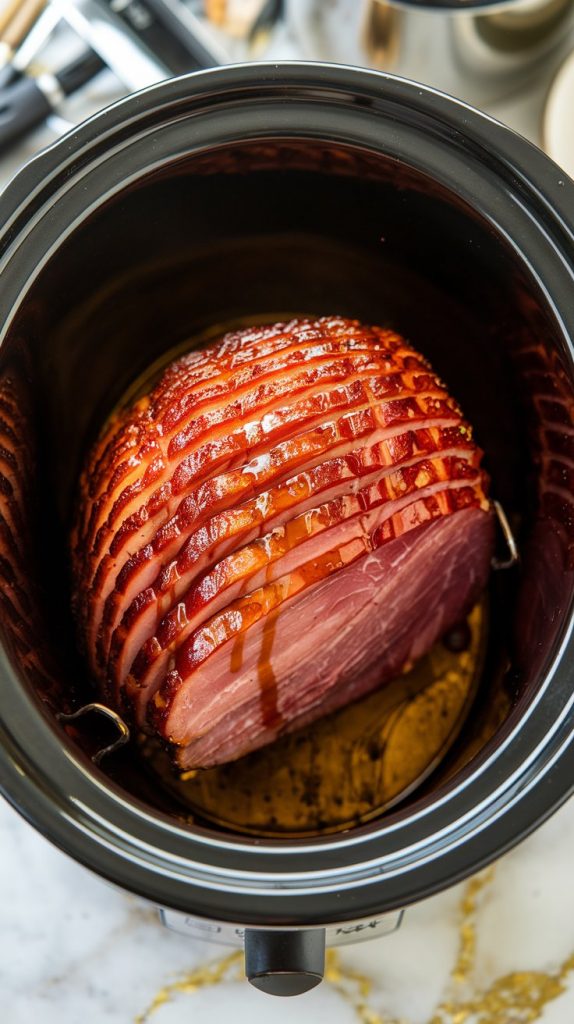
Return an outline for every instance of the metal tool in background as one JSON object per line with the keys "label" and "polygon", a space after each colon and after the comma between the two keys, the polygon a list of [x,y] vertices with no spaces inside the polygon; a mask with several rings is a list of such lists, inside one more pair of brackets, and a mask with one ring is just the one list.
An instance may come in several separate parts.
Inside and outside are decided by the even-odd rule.
{"label": "metal tool in background", "polygon": [[0,93],[0,153],[56,112],[64,99],[80,89],[105,68],[105,64],[93,50],[84,49],[77,58],[55,73],[43,71],[37,74],[22,75]]}
{"label": "metal tool in background", "polygon": [[202,66],[202,62],[195,51],[190,52],[190,48],[180,39],[178,35],[165,26],[145,0],[100,0],[103,7],[108,9],[122,21],[123,25],[135,32],[141,43],[174,75],[186,73]]}
{"label": "metal tool in background", "polygon": [[[106,67],[111,67],[130,91],[155,83],[169,76],[170,70],[150,53],[135,33],[123,25],[115,15],[107,15],[105,8],[86,0],[73,3],[66,0],[52,0],[45,13],[50,15],[47,25],[39,23],[36,53],[24,43],[20,52],[15,55],[19,63],[13,62],[4,69],[4,87],[0,91],[0,152],[4,151],[52,115],[58,113],[64,100],[81,89]],[[88,43],[77,57],[67,65],[53,72],[26,64],[27,59],[34,60],[55,27],[61,21],[68,23],[78,36]]]}
{"label": "metal tool in background", "polygon": [[62,18],[74,31],[105,63],[130,91],[136,91],[154,84],[168,77],[170,72],[166,65],[155,56],[133,29],[128,26],[105,4],[92,0],[51,0]]}
{"label": "metal tool in background", "polygon": [[[31,67],[37,56],[49,39],[60,19],[59,15],[52,4],[47,4],[43,9],[34,23],[23,36],[16,46],[4,50],[5,58],[3,65],[0,69],[0,89],[6,88],[22,74]],[[3,36],[3,42],[7,41]]]}
{"label": "metal tool in background", "polygon": [[[4,78],[0,77],[0,153],[57,111],[65,98],[83,87],[97,74],[107,66],[130,91],[136,91],[157,83],[173,75],[211,66],[228,58],[222,48],[213,43],[197,19],[180,4],[181,11],[164,0],[116,0],[52,0],[45,13],[51,15],[37,35],[34,45],[41,48],[57,23],[63,21],[87,44],[80,56],[68,66],[54,73],[27,71],[38,50],[24,43],[12,62],[4,68]],[[179,17],[185,11],[186,23],[180,26]],[[39,0],[24,0],[25,3],[39,4]]]}

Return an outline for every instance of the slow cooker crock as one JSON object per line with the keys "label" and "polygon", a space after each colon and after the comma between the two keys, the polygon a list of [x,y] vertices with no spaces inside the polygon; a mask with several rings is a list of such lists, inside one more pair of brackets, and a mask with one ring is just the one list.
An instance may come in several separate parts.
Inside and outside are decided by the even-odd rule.
{"label": "slow cooker crock", "polygon": [[[574,679],[571,448],[574,431],[574,184],[542,153],[501,125],[445,95],[387,75],[328,65],[264,64],[223,68],[176,79],[127,98],[87,122],[25,166],[1,196],[0,381],[14,387],[34,452],[26,525],[37,551],[36,568],[29,568],[30,627],[38,658],[25,657],[4,618],[0,668],[0,780],[3,793],[32,824],[67,853],[112,882],[164,908],[168,922],[189,932],[249,946],[250,974],[319,972],[321,943],[387,931],[400,908],[459,880],[499,855],[546,818],[571,792],[574,782]],[[227,833],[186,817],[139,769],[131,752],[92,764],[78,734],[65,729],[56,714],[90,695],[70,616],[66,546],[71,498],[80,460],[102,419],[132,380],[173,347],[213,327],[295,313],[339,313],[396,327],[430,357],[466,410],[485,452],[494,495],[505,508],[521,546],[521,568],[492,578],[490,645],[477,703],[449,761],[418,791],[380,820],[325,837],[266,840]],[[299,991],[307,982],[276,982],[270,988]]]}

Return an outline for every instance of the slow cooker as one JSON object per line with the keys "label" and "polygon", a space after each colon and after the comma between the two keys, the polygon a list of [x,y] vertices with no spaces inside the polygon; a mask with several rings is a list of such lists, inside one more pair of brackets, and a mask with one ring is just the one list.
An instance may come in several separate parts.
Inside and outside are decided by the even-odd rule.
{"label": "slow cooker", "polygon": [[[228,67],[175,79],[127,98],[84,124],[29,163],[1,195],[0,386],[17,394],[18,422],[30,452],[17,519],[12,494],[8,503],[27,552],[27,630],[17,629],[5,611],[15,599],[4,576],[0,681],[0,782],[4,795],[33,825],[68,854],[111,882],[157,905],[170,928],[246,948],[246,973],[260,988],[283,995],[303,991],[321,978],[324,945],[385,933],[396,926],[402,908],[474,872],[517,842],[562,803],[574,787],[574,576],[574,185],[547,157],[511,131],[451,98],[408,81],[334,65],[263,64]],[[67,537],[73,491],[82,455],[104,417],[132,381],[168,349],[216,325],[297,312],[340,314],[395,326],[428,356],[462,402],[484,451],[493,489],[520,548],[520,564],[508,572],[492,573],[489,641],[479,691],[465,727],[445,761],[418,790],[377,820],[328,835],[271,839],[233,833],[181,815],[176,802],[143,771],[132,748],[97,759],[93,732],[68,717],[95,699],[76,645],[69,604]],[[14,536],[1,521],[2,544]]]}

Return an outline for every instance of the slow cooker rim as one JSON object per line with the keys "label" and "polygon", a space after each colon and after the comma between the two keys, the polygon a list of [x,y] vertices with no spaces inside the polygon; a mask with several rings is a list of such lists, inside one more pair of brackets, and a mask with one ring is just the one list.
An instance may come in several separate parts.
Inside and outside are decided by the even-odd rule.
{"label": "slow cooker rim", "polygon": [[[378,80],[382,79],[387,83],[393,76],[379,75],[375,73],[356,71],[353,69],[339,69],[329,66],[325,69],[329,75],[338,70],[343,72],[344,85],[348,84],[347,83],[349,71],[354,85],[357,80],[367,77],[370,83],[373,76]],[[115,105],[112,111],[108,111],[103,114],[98,115],[79,130],[77,134],[80,135],[83,131],[85,135],[91,124],[92,128],[92,135],[95,134],[97,124],[100,123],[102,118],[119,108],[123,109],[124,105],[135,104],[137,109],[137,103],[134,101],[141,101],[142,97],[136,97],[131,97]],[[35,161],[33,163],[37,164],[36,171],[38,172],[37,181],[45,180],[45,172],[42,172],[42,162],[44,158],[50,156],[53,166],[58,167],[58,161],[57,157],[58,147],[62,147],[62,143],[66,143],[66,139],[65,139],[58,143],[46,154],[44,154]],[[247,69],[241,66],[234,69],[222,69],[226,77],[229,77],[229,71],[237,72],[241,80],[249,72],[253,73],[255,68],[259,74],[260,67],[256,65],[253,68]],[[562,780],[558,778],[558,784],[553,787],[555,791],[554,796],[555,803],[561,799],[565,798],[567,794]],[[166,905],[173,905],[178,907],[182,906],[181,898],[178,898],[175,903],[170,900],[169,892],[162,889],[162,897],[157,901],[163,903]],[[437,880],[434,884],[428,876],[424,884],[424,892],[426,893],[431,891],[433,884],[438,888],[445,884],[444,881]],[[197,75],[189,76],[183,81],[188,81],[192,78],[197,84],[197,79],[204,76],[210,76],[212,81],[215,74],[220,75],[220,69],[216,72],[201,73]],[[349,917],[354,917],[357,913],[357,900],[346,901],[349,908],[349,911],[346,916]],[[402,80],[398,80],[401,87],[407,86],[411,93],[415,93],[422,94],[418,86],[415,86],[410,83],[406,83]],[[0,752],[0,761],[3,765],[3,769],[8,766],[10,760],[5,749]],[[533,827],[544,813],[550,813],[552,807],[547,804],[536,822],[529,822],[526,826],[525,830],[529,827]],[[469,866],[461,867],[460,870],[462,874],[467,873],[475,868],[478,864],[478,860],[476,860]],[[308,74],[308,65],[301,65],[299,64],[294,66],[297,70],[295,76],[300,75],[302,68],[305,74]],[[164,86],[155,87],[151,90],[147,90],[147,95],[154,92],[158,95],[163,96]],[[74,854],[79,859],[87,862],[86,852],[84,849],[83,851],[78,849]],[[505,129],[501,126],[496,124],[496,122],[489,122],[490,124],[495,125],[497,131],[502,130],[505,136],[513,134],[507,129]],[[135,890],[140,892],[144,895],[149,895],[150,885],[143,888],[139,887]],[[16,756],[14,760],[11,764],[11,768],[17,773],[22,763],[21,761],[19,767],[16,767],[17,760]],[[435,94],[432,90],[424,90],[425,93],[439,96],[439,97],[443,102],[446,98],[439,94]],[[448,871],[448,881],[454,880],[455,875],[452,869]],[[454,106],[460,106],[466,111],[471,110],[463,104],[459,104],[458,101],[454,101]],[[483,851],[482,856],[486,859],[488,859],[494,854]],[[474,111],[472,116],[477,116],[480,120],[480,124],[488,120],[481,115],[474,115]],[[282,65],[281,70],[290,70],[294,67],[291,65]],[[301,915],[305,915],[305,907],[297,915],[297,920],[301,920]],[[520,837],[517,835],[508,839],[509,845],[513,840],[516,841]],[[404,896],[400,901],[401,904],[409,901],[410,897]],[[108,875],[113,879],[117,880],[117,872],[114,872]],[[220,83],[219,91],[225,91],[225,83]],[[98,866],[90,862],[88,866],[95,866],[97,870],[101,870],[102,865]],[[128,888],[131,888],[129,880],[121,882]],[[495,854],[496,853],[500,852],[500,842],[497,842]],[[326,845],[325,840],[321,844],[321,851],[324,852]],[[197,908],[197,898],[195,901],[190,904],[190,907]],[[62,840],[58,843],[65,848],[70,848]],[[228,845],[233,849],[236,850],[238,844],[232,843]],[[279,69],[275,64],[272,69],[274,73],[278,73]],[[313,70],[325,67],[321,65],[313,65]],[[293,901],[293,893],[288,894],[288,901]],[[453,101],[448,100],[449,107],[452,113],[452,107]],[[553,166],[547,158],[543,158],[544,161],[552,167]],[[239,918],[241,920],[245,920],[245,911]],[[131,867],[129,873],[133,870],[134,866],[133,862],[130,861]],[[169,82],[164,84],[167,87],[171,86],[173,83]],[[57,842],[59,841],[58,837],[54,835],[52,837]],[[389,879],[387,878],[383,884],[388,885]],[[14,199],[14,190],[12,187],[11,195]],[[533,147],[529,147],[529,144],[524,143],[529,149],[533,149]],[[26,178],[26,173],[22,171],[22,176]],[[480,859],[481,854],[477,852],[477,857]],[[413,885],[410,888],[410,892],[414,891]],[[282,894],[277,891],[276,896],[280,896]],[[420,892],[413,898],[417,898],[421,894]],[[383,900],[390,898],[383,895]],[[333,850],[335,844],[331,843],[331,847]],[[259,845],[259,849],[264,849],[260,843]],[[101,873],[106,874],[106,870],[102,870]],[[24,752],[20,750],[19,754],[24,754]],[[13,775],[13,782],[17,781]],[[62,813],[62,820],[66,816]],[[375,904],[371,902],[369,906],[375,905]],[[18,179],[17,178],[13,184],[17,183]],[[519,140],[521,144],[525,140]],[[220,843],[220,847],[226,844]],[[376,905],[381,906],[380,901]],[[265,71],[266,66],[263,66],[263,70]],[[341,911],[343,911],[343,907],[341,904]],[[324,89],[324,82],[321,87]],[[569,338],[573,337],[570,333]],[[388,888],[389,895],[391,890]],[[396,901],[393,905],[397,906]],[[556,167],[555,170],[560,173]],[[548,786],[546,792],[548,795]],[[303,897],[304,900],[309,897]],[[42,817],[41,813],[38,817]],[[269,895],[268,891],[265,895]],[[281,80],[281,75],[278,76]],[[348,847],[351,844],[347,843]],[[211,913],[207,916],[212,916]],[[556,780],[556,773],[554,777]],[[70,805],[72,802],[70,799]],[[265,852],[271,852],[270,850]],[[29,799],[30,794],[28,794]]]}
{"label": "slow cooker rim", "polygon": [[[62,754],[71,763],[73,786],[67,794],[50,792],[37,776],[37,766],[22,758],[0,722],[0,791],[29,822],[60,849],[112,883],[160,905],[208,919],[263,927],[280,923],[288,927],[341,923],[391,911],[418,901],[472,874],[512,847],[542,823],[567,799],[574,789],[574,749],[571,714],[567,729],[562,727],[560,744],[541,772],[532,771],[529,783],[517,778],[514,798],[510,804],[501,797],[499,813],[494,821],[497,835],[492,843],[493,816],[477,822],[469,834],[435,850],[433,857],[393,874],[379,864],[351,886],[344,882],[344,868],[334,879],[327,862],[334,859],[327,845],[320,849],[322,880],[314,879],[304,888],[291,884],[288,875],[278,871],[276,879],[269,881],[269,855],[286,852],[277,848],[253,845],[250,872],[240,871],[235,866],[236,847],[222,843],[226,885],[201,873],[191,856],[157,853],[158,848],[126,831],[125,805],[132,812],[137,804],[148,817],[149,809],[133,798],[126,802],[119,788],[97,778],[87,758],[73,751],[71,742],[63,744],[60,736],[52,751],[59,769],[63,767]],[[106,815],[94,809],[98,795]],[[113,816],[110,812],[111,797],[118,803]],[[57,731],[53,722],[46,722],[55,739]],[[182,829],[169,822],[170,834]],[[89,787],[78,785],[78,772]],[[239,883],[249,874],[252,885]],[[186,840],[197,836],[184,834]]]}
{"label": "slow cooker rim", "polygon": [[[567,174],[536,146],[491,116],[476,109],[464,101],[431,87],[385,72],[332,63],[301,61],[280,61],[275,63],[257,62],[225,65],[175,77],[127,96],[109,105],[34,156],[15,174],[2,193],[1,200],[6,209],[0,240],[5,248],[13,233],[12,217],[35,202],[38,191],[50,186],[53,173],[67,179],[71,169],[102,143],[106,144],[114,132],[120,132],[128,121],[135,125],[144,120],[149,107],[158,112],[172,104],[188,101],[198,95],[208,98],[212,91],[209,87],[216,80],[218,94],[230,88],[240,87],[250,93],[263,89],[299,88],[340,95],[348,85],[355,89],[363,82],[363,98],[377,100],[376,87],[384,83],[385,99],[396,99],[407,108],[423,112],[429,109],[434,119],[449,123],[468,136],[468,127],[472,128],[475,140],[486,138],[484,149],[486,154],[495,140],[498,145],[497,161],[514,171],[523,182],[536,176],[527,166],[533,162],[546,170],[553,169],[556,177],[551,190],[552,219],[563,227],[568,224],[567,193],[573,194],[574,184]],[[535,193],[549,205],[545,191],[540,184]],[[205,86],[201,94],[196,89],[190,95],[190,87]],[[546,173],[545,185],[548,190],[551,184]],[[574,236],[571,226],[568,233],[571,241]]]}

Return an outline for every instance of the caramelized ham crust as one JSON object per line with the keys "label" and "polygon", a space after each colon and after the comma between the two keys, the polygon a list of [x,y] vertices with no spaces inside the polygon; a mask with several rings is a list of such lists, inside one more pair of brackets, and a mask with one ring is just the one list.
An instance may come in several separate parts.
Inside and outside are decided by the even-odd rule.
{"label": "caramelized ham crust", "polygon": [[106,699],[168,742],[181,768],[206,767],[232,760],[374,689],[426,652],[436,639],[469,609],[486,583],[493,541],[493,523],[479,451],[460,410],[424,358],[391,331],[337,318],[295,321],[237,332],[172,364],[149,395],[113,416],[88,458],[82,477],[72,548],[76,608],[83,645]]}

